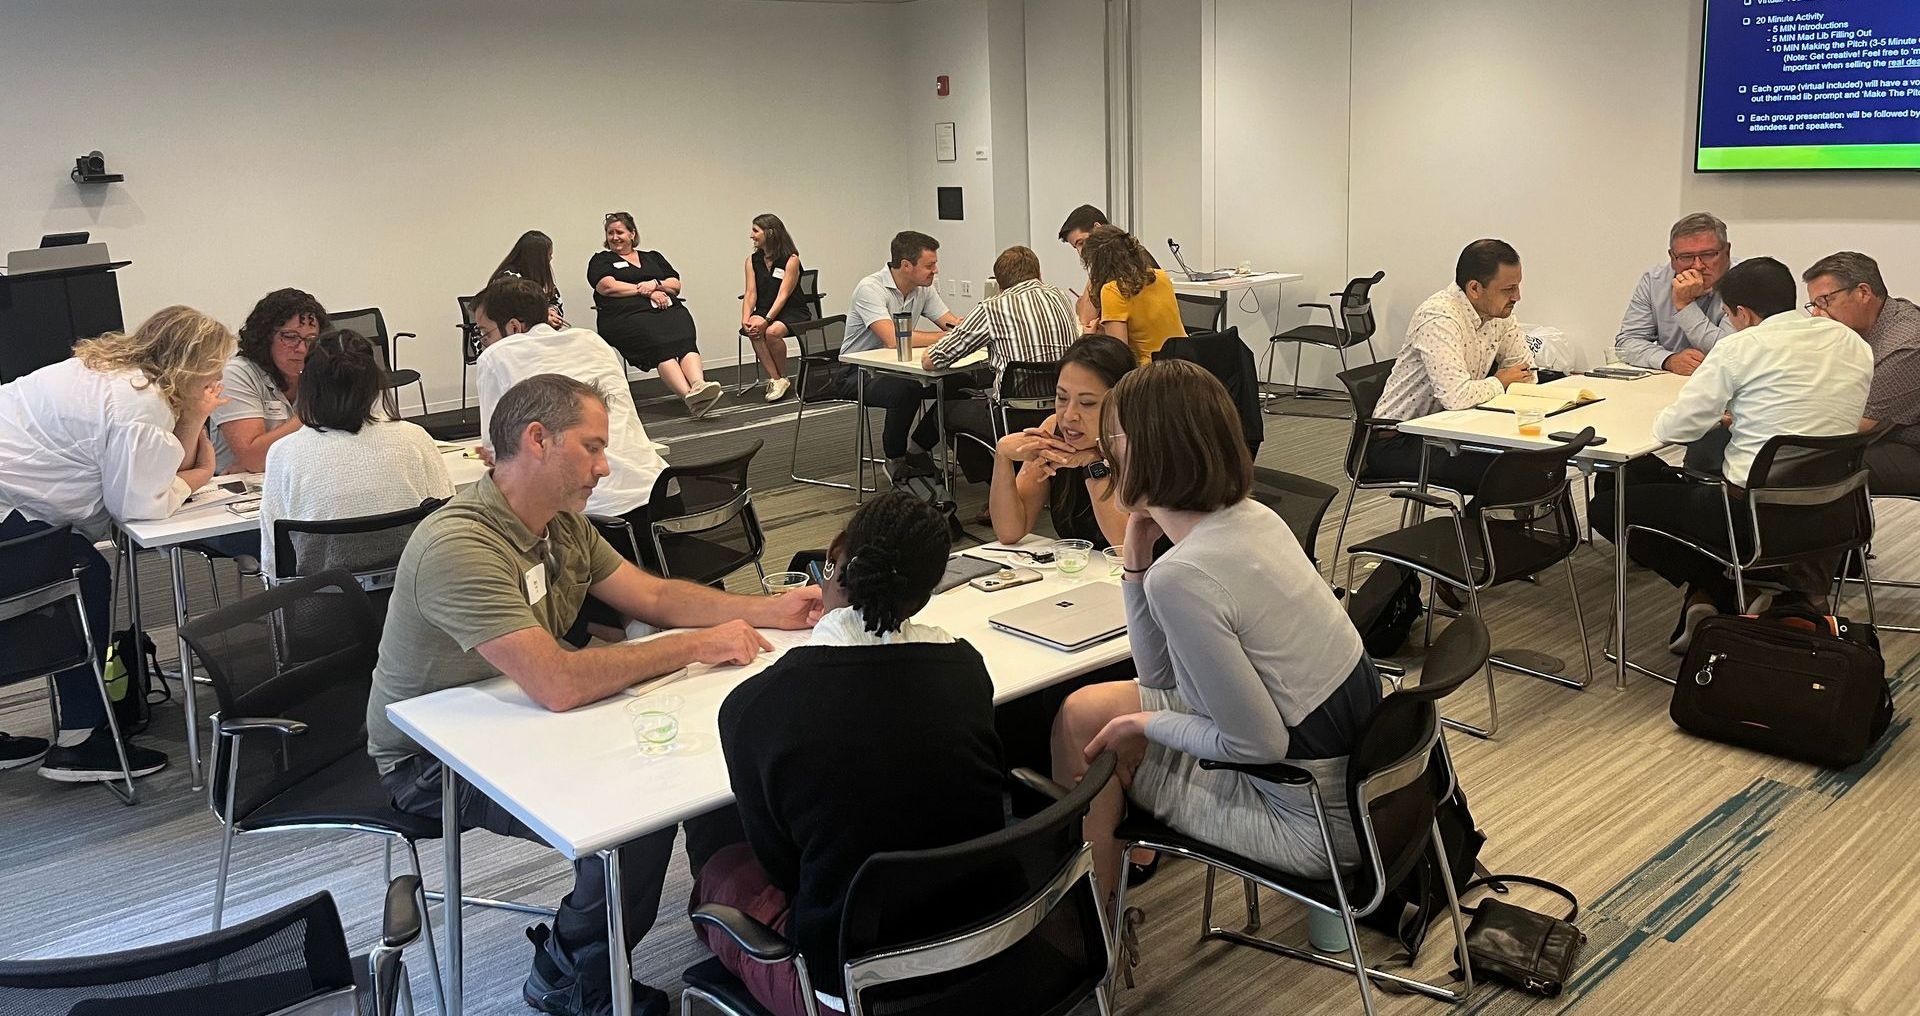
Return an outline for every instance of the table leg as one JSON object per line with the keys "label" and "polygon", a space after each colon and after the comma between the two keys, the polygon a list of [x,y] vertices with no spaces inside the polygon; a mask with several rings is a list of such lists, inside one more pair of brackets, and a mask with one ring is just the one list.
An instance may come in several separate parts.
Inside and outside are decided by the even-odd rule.
{"label": "table leg", "polygon": [[867,372],[864,368],[856,367],[856,405],[855,472],[853,485],[856,504],[862,503],[864,492],[864,476],[867,465],[866,455],[869,430],[866,404],[864,398],[864,390]]}
{"label": "table leg", "polygon": [[1627,562],[1626,544],[1627,540],[1626,493],[1628,471],[1623,463],[1613,469],[1615,481],[1614,504],[1615,534],[1614,545],[1614,640],[1616,675],[1616,689],[1626,689],[1628,663],[1625,638]]}
{"label": "table leg", "polygon": [[605,897],[607,905],[612,1009],[614,1016],[632,1016],[632,978],[629,949],[625,936],[623,905],[623,887],[621,879],[619,847],[599,852],[605,868]]}
{"label": "table leg", "polygon": [[935,401],[937,432],[942,451],[942,460],[947,490],[951,493],[954,488],[953,465],[953,451],[948,432],[944,411],[945,398],[944,393],[945,376],[936,376],[934,380],[935,386]]}
{"label": "table leg", "polygon": [[184,635],[184,629],[188,622],[187,611],[187,594],[184,576],[183,550],[177,544],[168,548],[173,596],[178,665],[180,669],[183,692],[191,787],[195,791],[203,788],[199,739],[197,693],[191,649]]}
{"label": "table leg", "polygon": [[452,768],[442,764],[442,809],[444,873],[443,920],[448,942],[444,1000],[448,1016],[460,1016],[463,1009],[463,930],[462,926],[461,827],[457,797],[458,777]]}

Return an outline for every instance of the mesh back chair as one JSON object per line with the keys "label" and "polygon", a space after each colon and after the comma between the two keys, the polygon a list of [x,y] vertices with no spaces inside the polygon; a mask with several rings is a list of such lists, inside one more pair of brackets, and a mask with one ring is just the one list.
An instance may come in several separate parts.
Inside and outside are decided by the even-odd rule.
{"label": "mesh back chair", "polygon": [[402,552],[416,525],[450,499],[429,498],[416,507],[376,515],[330,520],[300,520],[278,519],[273,522],[274,574],[269,579],[270,584],[337,569],[347,571],[372,598],[377,616],[383,616]]}
{"label": "mesh back chair", "polygon": [[[823,296],[819,290],[818,269],[803,269],[796,281],[794,292],[790,296],[790,302],[802,303],[808,308],[810,319],[822,318]],[[737,330],[735,374],[736,392],[750,389],[765,377],[757,357],[754,362],[756,374],[753,381],[741,382],[739,374],[745,363],[744,346],[747,335],[745,328]],[[738,298],[744,300],[744,293]]]}
{"label": "mesh back chair", "polygon": [[[1348,481],[1347,496],[1337,531],[1328,572],[1328,582],[1337,582],[1339,558],[1344,548],[1344,535],[1359,490],[1401,489],[1410,490],[1419,487],[1418,476],[1392,476],[1368,468],[1369,449],[1374,441],[1392,438],[1398,434],[1396,421],[1375,419],[1375,410],[1397,360],[1388,360],[1341,372],[1338,376],[1346,390],[1354,410],[1353,424],[1343,464]],[[1352,588],[1352,567],[1350,559],[1346,586]]]}
{"label": "mesh back chair", "polygon": [[[1106,986],[1110,952],[1090,848],[1081,837],[1081,823],[1091,802],[1112,776],[1115,758],[1105,752],[1073,790],[1058,788],[1029,771],[1018,775],[1054,800],[1044,810],[1003,830],[948,848],[875,854],[864,863],[847,889],[841,931],[845,999],[850,1016],[872,1013],[925,1016],[992,1012],[1001,1016],[1063,1016],[1093,995],[1102,1014],[1108,1011]],[[693,920],[724,932],[758,963],[794,963],[809,1014],[819,1014],[805,962],[792,942],[734,908],[709,903],[694,910]],[[709,960],[684,972],[683,1013],[691,1012],[690,997],[737,1016],[764,1016],[765,1012],[718,960]]]}
{"label": "mesh back chair", "polygon": [[1220,380],[1237,408],[1243,430],[1243,437],[1255,457],[1264,439],[1264,422],[1260,404],[1259,378],[1252,353],[1241,340],[1238,329],[1234,327],[1217,332],[1169,339],[1153,356],[1154,360],[1172,359],[1193,361]]}
{"label": "mesh back chair", "polygon": [[1343,372],[1349,369],[1346,351],[1355,345],[1366,344],[1370,360],[1377,362],[1377,356],[1370,342],[1377,327],[1370,300],[1370,289],[1384,279],[1385,271],[1379,271],[1372,276],[1352,279],[1342,292],[1329,295],[1338,302],[1338,309],[1327,303],[1300,303],[1299,308],[1325,310],[1329,315],[1331,325],[1304,324],[1271,337],[1266,374],[1270,381],[1275,354],[1281,343],[1293,343],[1297,351],[1291,398],[1338,398],[1337,394],[1302,389],[1299,383],[1304,345],[1311,345],[1336,350]]}
{"label": "mesh back chair", "polygon": [[761,559],[766,539],[754,508],[747,474],[753,458],[765,443],[757,438],[745,450],[722,458],[669,465],[657,478],[646,507],[648,535],[660,575],[713,584],[748,564],[764,578]]}
{"label": "mesh back chair", "polygon": [[[1868,558],[1874,528],[1865,457],[1867,448],[1891,428],[1883,424],[1868,432],[1826,437],[1775,436],[1762,445],[1749,471],[1747,489],[1739,495],[1718,476],[1689,470],[1689,478],[1720,489],[1729,549],[1708,547],[1648,524],[1624,525],[1625,539],[1631,541],[1635,532],[1663,536],[1724,566],[1733,575],[1738,613],[1748,611],[1747,573],[1826,559],[1859,558],[1865,584],[1869,624],[1876,623]],[[1627,660],[1625,666],[1670,684],[1673,679]],[[1624,619],[1617,610],[1614,623],[1624,628]]]}
{"label": "mesh back chair", "polygon": [[[1018,430],[1041,425],[1054,411],[1060,362],[1008,361],[988,397],[988,420],[993,433],[987,438],[969,432],[956,432],[953,437],[957,455],[967,456],[984,452],[988,471],[999,439]],[[961,461],[974,461],[969,457]]]}
{"label": "mesh back chair", "polygon": [[397,402],[393,396],[394,390],[409,385],[415,385],[420,402],[422,416],[429,412],[421,376],[418,371],[399,368],[397,361],[397,343],[399,339],[418,338],[413,332],[402,332],[388,335],[382,313],[377,307],[328,313],[335,329],[350,329],[370,339],[380,360],[381,366],[387,370],[387,407],[390,417],[399,418]]}
{"label": "mesh back chair", "polygon": [[[1496,665],[1580,690],[1592,683],[1593,663],[1570,557],[1581,541],[1579,526],[1573,507],[1567,464],[1595,438],[1590,426],[1568,442],[1537,450],[1507,450],[1495,455],[1475,496],[1462,507],[1445,498],[1419,491],[1396,491],[1390,496],[1447,512],[1447,517],[1430,519],[1349,547],[1349,554],[1376,557],[1465,592],[1471,616],[1484,618],[1478,597],[1481,591],[1516,580],[1530,579],[1555,564],[1563,565],[1585,662],[1586,678],[1580,682],[1493,656],[1486,669],[1489,717],[1485,729],[1448,719],[1447,724],[1477,737],[1492,737],[1499,724],[1492,667]],[[1427,625],[1430,633],[1434,598],[1429,595]]]}
{"label": "mesh back chair", "polygon": [[1225,327],[1227,297],[1225,293],[1198,293],[1176,292],[1175,296],[1182,325],[1188,334],[1223,331]]}
{"label": "mesh back chair", "polygon": [[[1908,589],[1920,588],[1920,582],[1897,579],[1867,579],[1854,576],[1850,570],[1843,570],[1837,584],[1833,602],[1838,603],[1840,594],[1847,582],[1861,582],[1871,605],[1873,591],[1876,586],[1881,588]],[[1875,504],[1877,517],[1877,503],[1884,500],[1913,502],[1920,503],[1920,496],[1909,494],[1888,494],[1870,491],[1870,504]],[[1875,625],[1880,630],[1907,633],[1920,633],[1920,626],[1879,623],[1876,618]]]}
{"label": "mesh back chair", "polygon": [[350,957],[335,903],[328,893],[316,894],[234,927],[187,939],[106,955],[0,962],[0,1016],[37,1016],[54,1013],[94,1016],[171,1013],[199,1016],[393,1016],[402,997],[411,1013],[412,999],[400,951],[418,937],[423,923],[416,876],[403,876],[390,882],[380,944],[367,956]]}
{"label": "mesh back chair", "polygon": [[863,435],[865,414],[856,413],[856,437],[854,483],[847,483],[798,474],[798,452],[803,443],[803,428],[808,406],[828,404],[854,405],[842,383],[843,370],[838,358],[845,337],[846,315],[833,315],[804,323],[793,332],[800,348],[795,386],[796,411],[789,477],[797,482],[848,490],[858,487],[862,493],[873,492],[878,488],[864,486],[865,465],[884,461],[869,456],[866,449],[872,444],[871,435]]}
{"label": "mesh back chair", "polygon": [[1255,466],[1252,498],[1266,505],[1285,522],[1299,541],[1308,559],[1318,565],[1316,550],[1318,531],[1327,510],[1337,493],[1336,488],[1311,478],[1267,467]]}
{"label": "mesh back chair", "polygon": [[130,806],[138,800],[115,712],[102,671],[98,640],[107,634],[92,631],[81,594],[78,569],[73,566],[69,549],[71,526],[59,526],[0,543],[0,631],[0,687],[43,679],[48,689],[52,738],[61,728],[53,676],[80,665],[92,668],[120,760],[123,785],[104,784]]}
{"label": "mesh back chair", "polygon": [[[1133,807],[1115,834],[1129,848],[1147,848],[1199,861],[1207,867],[1201,938],[1228,941],[1350,973],[1357,979],[1366,1014],[1373,1015],[1372,982],[1376,980],[1452,1003],[1466,1000],[1474,988],[1470,969],[1457,992],[1366,965],[1354,919],[1374,912],[1424,857],[1436,857],[1460,956],[1465,954],[1464,923],[1435,815],[1455,788],[1455,774],[1443,739],[1437,703],[1480,670],[1487,659],[1487,632],[1477,619],[1466,615],[1450,625],[1428,653],[1420,682],[1387,695],[1365,727],[1348,761],[1346,795],[1362,856],[1342,859],[1357,864],[1336,878],[1314,879],[1288,874],[1182,834]],[[1316,910],[1343,918],[1348,939],[1348,961],[1248,933],[1260,927],[1257,891],[1261,885]],[[1236,770],[1256,779],[1304,790],[1312,801],[1325,856],[1334,856],[1329,818],[1320,789],[1309,772],[1286,763],[1244,764],[1202,760],[1202,768]],[[1219,928],[1213,924],[1213,891],[1217,871],[1242,878],[1247,900],[1248,928],[1245,932]],[[1122,880],[1114,910],[1125,921],[1127,885]]]}

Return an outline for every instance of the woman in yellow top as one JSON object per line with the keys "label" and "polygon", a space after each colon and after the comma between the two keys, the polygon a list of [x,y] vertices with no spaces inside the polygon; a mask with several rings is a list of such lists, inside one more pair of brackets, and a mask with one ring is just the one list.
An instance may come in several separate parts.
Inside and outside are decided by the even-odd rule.
{"label": "woman in yellow top", "polygon": [[1081,256],[1089,274],[1089,286],[1099,317],[1100,331],[1128,343],[1139,365],[1145,366],[1167,339],[1186,336],[1174,291],[1167,273],[1156,267],[1152,258],[1135,237],[1120,228],[1105,224],[1094,228],[1081,246]]}

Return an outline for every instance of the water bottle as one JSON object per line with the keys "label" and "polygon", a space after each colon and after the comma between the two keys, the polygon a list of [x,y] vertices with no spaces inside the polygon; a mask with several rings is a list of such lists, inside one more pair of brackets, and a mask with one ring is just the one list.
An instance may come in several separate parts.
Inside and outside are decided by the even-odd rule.
{"label": "water bottle", "polygon": [[891,314],[896,337],[896,357],[899,362],[909,362],[912,358],[912,327],[914,320],[914,315],[906,310]]}

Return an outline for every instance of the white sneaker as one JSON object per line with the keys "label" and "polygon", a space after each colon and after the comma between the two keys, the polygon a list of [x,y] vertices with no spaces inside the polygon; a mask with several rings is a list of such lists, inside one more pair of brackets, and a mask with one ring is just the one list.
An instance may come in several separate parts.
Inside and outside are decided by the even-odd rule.
{"label": "white sneaker", "polygon": [[695,418],[703,417],[717,405],[724,393],[722,386],[715,381],[707,381],[690,392],[686,398],[691,415]]}
{"label": "white sneaker", "polygon": [[787,395],[790,389],[790,383],[785,377],[770,380],[767,384],[767,392],[765,396],[765,401],[770,403],[779,401]]}

